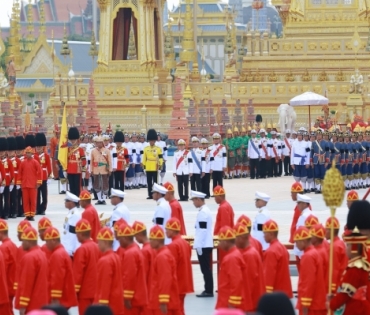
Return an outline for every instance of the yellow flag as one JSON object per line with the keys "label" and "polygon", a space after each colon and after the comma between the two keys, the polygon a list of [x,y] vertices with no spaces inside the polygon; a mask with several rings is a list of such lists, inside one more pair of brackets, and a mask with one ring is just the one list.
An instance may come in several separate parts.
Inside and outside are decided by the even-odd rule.
{"label": "yellow flag", "polygon": [[58,159],[63,169],[63,170],[67,170],[68,158],[68,130],[66,112],[66,106],[64,106],[63,113],[60,137],[58,151]]}

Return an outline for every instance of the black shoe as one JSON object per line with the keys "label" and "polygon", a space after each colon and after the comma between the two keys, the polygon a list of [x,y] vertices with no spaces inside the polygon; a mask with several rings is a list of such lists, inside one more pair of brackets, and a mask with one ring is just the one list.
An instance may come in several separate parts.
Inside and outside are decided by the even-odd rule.
{"label": "black shoe", "polygon": [[104,204],[103,201],[98,200],[95,204],[96,205],[100,205]]}
{"label": "black shoe", "polygon": [[229,179],[233,179],[233,178],[230,174],[228,178]]}
{"label": "black shoe", "polygon": [[290,175],[286,173],[285,175],[284,173],[284,176],[288,176]]}
{"label": "black shoe", "polygon": [[39,214],[37,215],[45,215],[45,211],[41,211],[37,213]]}
{"label": "black shoe", "polygon": [[206,196],[205,199],[210,199],[210,196]]}
{"label": "black shoe", "polygon": [[18,214],[17,217],[24,217],[26,216],[22,213],[20,214]]}
{"label": "black shoe", "polygon": [[316,189],[315,194],[320,194],[320,192],[321,191],[317,190]]}
{"label": "black shoe", "polygon": [[142,185],[142,188],[147,188],[147,185]]}
{"label": "black shoe", "polygon": [[16,216],[18,215],[14,214],[9,217],[12,219],[16,219],[18,217]]}
{"label": "black shoe", "polygon": [[245,173],[244,175],[243,173],[242,178],[246,178],[247,177]]}
{"label": "black shoe", "polygon": [[315,189],[313,188],[311,188],[311,192],[315,192]]}
{"label": "black shoe", "polygon": [[25,218],[27,219],[25,220],[31,221],[35,221],[34,217],[30,216]]}
{"label": "black shoe", "polygon": [[214,294],[212,293],[208,293],[204,291],[200,294],[197,294],[196,297],[203,298],[207,298],[214,297]]}
{"label": "black shoe", "polygon": [[62,190],[64,191],[60,191],[59,194],[66,194],[66,191]]}
{"label": "black shoe", "polygon": [[154,198],[150,196],[145,199],[149,200]]}
{"label": "black shoe", "polygon": [[223,179],[225,179],[225,180],[229,178],[226,176],[225,175]]}
{"label": "black shoe", "polygon": [[106,205],[106,201],[104,200],[102,201],[101,202],[102,205]]}

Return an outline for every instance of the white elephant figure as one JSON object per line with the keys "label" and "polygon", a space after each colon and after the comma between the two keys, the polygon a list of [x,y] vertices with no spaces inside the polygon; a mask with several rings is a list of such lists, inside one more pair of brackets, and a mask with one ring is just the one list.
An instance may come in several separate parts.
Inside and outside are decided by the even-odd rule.
{"label": "white elephant figure", "polygon": [[280,125],[280,132],[285,135],[285,130],[290,129],[288,130],[293,131],[294,129],[297,116],[295,111],[293,107],[288,104],[282,104],[277,108],[277,112],[279,115],[279,120],[278,124]]}

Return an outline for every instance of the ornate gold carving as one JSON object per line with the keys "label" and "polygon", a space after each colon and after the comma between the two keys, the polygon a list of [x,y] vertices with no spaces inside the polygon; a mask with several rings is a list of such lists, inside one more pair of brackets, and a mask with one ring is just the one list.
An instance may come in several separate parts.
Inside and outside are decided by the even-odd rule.
{"label": "ornate gold carving", "polygon": [[257,86],[252,86],[251,90],[251,94],[259,94],[259,87]]}
{"label": "ornate gold carving", "polygon": [[302,86],[302,87],[301,91],[304,92],[310,91],[310,86],[306,85]]}
{"label": "ornate gold carving", "polygon": [[104,94],[107,96],[112,96],[114,94],[114,90],[113,87],[105,87],[104,90]]}
{"label": "ornate gold carving", "polygon": [[342,93],[348,93],[349,90],[347,85],[341,85],[340,90]]}
{"label": "ornate gold carving", "polygon": [[320,45],[320,48],[323,50],[327,50],[329,46],[330,45],[326,42],[322,42]]}
{"label": "ornate gold carving", "polygon": [[263,82],[263,78],[258,69],[256,73],[254,76],[254,81],[257,82]]}
{"label": "ornate gold carving", "polygon": [[298,51],[303,49],[303,43],[301,42],[296,42],[294,46],[295,50],[299,50]]}
{"label": "ornate gold carving", "polygon": [[287,51],[291,50],[291,44],[289,43],[284,43],[283,46],[283,50]]}
{"label": "ornate gold carving", "polygon": [[295,80],[295,78],[292,73],[290,69],[289,72],[285,77],[285,81],[288,82],[294,82]]}
{"label": "ornate gold carving", "polygon": [[305,69],[305,71],[301,78],[303,82],[307,82],[311,81],[311,76],[309,74],[307,69]]}
{"label": "ornate gold carving", "polygon": [[240,86],[238,89],[238,93],[241,94],[245,95],[247,92],[247,87],[245,86]]}
{"label": "ornate gold carving", "polygon": [[262,92],[266,94],[272,93],[271,92],[271,87],[270,86],[266,86],[266,85],[262,87]]}
{"label": "ornate gold carving", "polygon": [[280,50],[279,49],[279,44],[277,42],[273,42],[271,45],[271,50],[276,51]]}
{"label": "ornate gold carving", "polygon": [[125,87],[118,87],[116,93],[118,94],[116,95],[123,96],[126,94],[126,90]]}
{"label": "ornate gold carving", "polygon": [[319,81],[328,81],[328,77],[324,69],[319,75],[318,80]]}
{"label": "ornate gold carving", "polygon": [[[143,94],[147,96],[152,95],[152,88],[148,86],[144,86],[146,87],[143,87],[142,92],[143,90]],[[166,93],[162,94],[165,95],[165,94]]]}
{"label": "ornate gold carving", "polygon": [[98,3],[101,10],[104,11],[106,10],[108,4],[108,0],[97,0]]}
{"label": "ornate gold carving", "polygon": [[268,75],[268,81],[271,82],[277,82],[277,77],[274,71],[272,71],[272,73]]}
{"label": "ornate gold carving", "polygon": [[308,44],[308,48],[311,50],[315,50],[317,46],[315,42],[311,42],[309,43]]}
{"label": "ornate gold carving", "polygon": [[332,85],[331,84],[328,88],[328,92],[331,93],[335,93],[336,91],[336,86]]}
{"label": "ornate gold carving", "polygon": [[298,87],[294,85],[289,87],[289,91],[292,93],[296,93],[298,91]]}
{"label": "ornate gold carving", "polygon": [[321,94],[322,93],[322,89],[321,85],[316,85],[315,87],[314,85],[313,91],[316,93]]}
{"label": "ornate gold carving", "polygon": [[331,44],[331,48],[334,50],[339,50],[341,47],[341,43],[337,41],[336,41]]}
{"label": "ornate gold carving", "polygon": [[345,77],[342,71],[340,69],[339,71],[336,75],[336,81],[345,81]]}
{"label": "ornate gold carving", "polygon": [[130,93],[131,95],[138,96],[140,92],[140,88],[138,87],[134,87],[136,86],[132,87],[131,86]]}
{"label": "ornate gold carving", "polygon": [[277,89],[277,93],[280,94],[284,94],[285,92],[285,86],[278,86]]}
{"label": "ornate gold carving", "polygon": [[80,96],[86,96],[87,94],[87,89],[85,87],[81,87],[78,91]]}

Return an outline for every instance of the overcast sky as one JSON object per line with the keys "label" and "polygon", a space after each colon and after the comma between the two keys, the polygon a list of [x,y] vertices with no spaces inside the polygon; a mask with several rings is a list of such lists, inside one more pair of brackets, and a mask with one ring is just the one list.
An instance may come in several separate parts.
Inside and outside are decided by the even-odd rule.
{"label": "overcast sky", "polygon": [[2,27],[5,26],[9,26],[9,21],[8,14],[11,15],[11,10],[13,2],[13,0],[0,0],[1,4],[0,15],[0,24]]}

